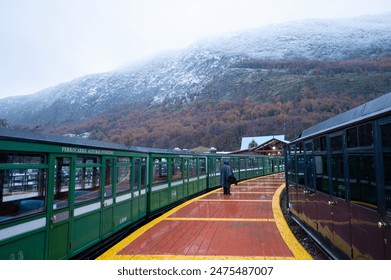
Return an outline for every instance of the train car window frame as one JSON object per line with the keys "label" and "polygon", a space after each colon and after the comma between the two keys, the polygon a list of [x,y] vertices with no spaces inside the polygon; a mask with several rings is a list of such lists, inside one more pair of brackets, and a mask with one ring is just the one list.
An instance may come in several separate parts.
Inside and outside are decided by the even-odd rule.
{"label": "train car window frame", "polygon": [[313,170],[314,160],[314,148],[313,141],[312,139],[304,142],[305,163],[305,184],[307,189],[313,190],[317,189],[314,183],[314,177],[315,175]]}
{"label": "train car window frame", "polygon": [[201,176],[205,176],[207,173],[207,162],[206,158],[199,158],[199,175]]}
{"label": "train car window frame", "polygon": [[179,157],[176,157],[171,159],[171,176],[170,174],[171,181],[179,180],[183,180],[183,174],[184,176],[183,167],[183,159]]}
{"label": "train car window frame", "polygon": [[147,163],[146,158],[140,158],[138,157],[134,159],[134,178],[133,189],[133,193],[140,193],[147,188]]}
{"label": "train car window frame", "polygon": [[197,171],[198,162],[198,158],[188,158],[187,162],[186,160],[185,162],[184,171],[185,169],[184,175],[185,173],[185,178],[189,178],[196,177],[198,176]]}
{"label": "train car window frame", "polygon": [[328,139],[326,135],[322,135],[314,139],[314,153],[315,175],[315,188],[316,190],[326,194],[330,194],[329,185],[329,175],[328,158],[327,151]]}
{"label": "train car window frame", "polygon": [[374,141],[373,122],[369,122],[362,124],[346,129],[346,136],[347,148],[348,150],[356,148],[369,147],[373,147]]}
{"label": "train car window frame", "polygon": [[71,184],[71,173],[73,173],[72,164],[73,158],[70,156],[63,155],[61,156],[54,156],[54,176],[53,193],[54,197],[53,206],[53,210],[57,210],[69,207]]}
{"label": "train car window frame", "polygon": [[116,159],[113,157],[105,157],[103,161],[104,176],[105,177],[101,180],[103,184],[104,198],[112,197],[114,193],[114,187],[116,179],[114,177],[116,171],[115,169],[116,163]]}
{"label": "train car window frame", "polygon": [[335,197],[340,198],[347,199],[347,191],[348,189],[345,177],[345,166],[344,151],[345,133],[343,130],[338,132],[334,133],[329,136],[330,146],[330,163],[331,195]]}
{"label": "train car window frame", "polygon": [[119,156],[117,159],[117,164],[116,169],[117,167],[116,186],[116,195],[124,193],[129,192],[132,190],[132,159],[131,157]]}
{"label": "train car window frame", "polygon": [[348,153],[349,182],[350,192],[350,202],[353,204],[372,209],[372,210],[376,210],[378,206],[377,195],[376,175],[375,166],[375,159],[373,153],[363,152],[364,153],[354,152],[352,153]]}
{"label": "train car window frame", "polygon": [[101,181],[101,158],[97,156],[91,156],[79,155],[76,157],[75,172],[75,204],[79,204],[88,201],[100,199],[101,195],[101,187],[100,189]]}
{"label": "train car window frame", "polygon": [[156,184],[169,182],[168,181],[168,166],[169,162],[167,157],[155,157],[154,159],[153,157],[152,170],[153,170],[152,175],[152,184]]}
{"label": "train car window frame", "polygon": [[27,216],[39,214],[46,212],[47,200],[48,176],[47,154],[33,153],[11,152],[0,152],[1,165],[0,163],[0,223],[11,221],[15,219]]}

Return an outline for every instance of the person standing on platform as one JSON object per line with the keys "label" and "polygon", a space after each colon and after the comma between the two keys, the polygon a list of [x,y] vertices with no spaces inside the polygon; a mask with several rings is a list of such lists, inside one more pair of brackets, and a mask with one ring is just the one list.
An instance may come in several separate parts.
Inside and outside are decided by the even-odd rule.
{"label": "person standing on platform", "polygon": [[224,195],[230,195],[230,186],[232,182],[232,178],[235,178],[233,172],[228,160],[224,160],[224,163],[221,169],[220,174],[220,183],[224,190]]}

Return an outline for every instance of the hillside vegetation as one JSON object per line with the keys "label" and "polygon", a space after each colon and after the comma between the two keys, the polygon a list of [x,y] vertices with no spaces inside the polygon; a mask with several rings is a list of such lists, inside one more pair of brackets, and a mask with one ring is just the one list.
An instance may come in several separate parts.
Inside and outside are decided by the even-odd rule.
{"label": "hillside vegetation", "polygon": [[236,64],[217,79],[205,87],[202,93],[193,97],[192,102],[179,99],[166,99],[163,103],[151,105],[150,103],[120,106],[111,112],[76,124],[58,127],[50,132],[57,133],[81,133],[87,131],[92,133],[91,138],[102,140],[141,146],[169,148],[192,148],[200,146],[214,146],[221,150],[239,150],[241,136],[285,134],[287,139],[294,137],[304,129],[321,121],[348,110],[376,97],[391,91],[391,57],[386,56],[374,59],[334,61],[311,61],[305,60],[275,61],[251,60]]}

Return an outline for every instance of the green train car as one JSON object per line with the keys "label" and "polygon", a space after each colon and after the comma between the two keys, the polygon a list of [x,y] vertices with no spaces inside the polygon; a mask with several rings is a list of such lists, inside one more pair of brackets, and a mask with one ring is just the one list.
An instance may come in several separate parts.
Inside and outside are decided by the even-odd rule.
{"label": "green train car", "polygon": [[223,155],[170,150],[142,148],[82,139],[32,133],[1,128],[0,133],[0,259],[70,259],[108,238],[146,218],[163,212],[186,199],[206,192],[220,185],[219,179],[222,160],[229,158],[237,178],[242,180],[283,171],[282,158],[254,156]]}

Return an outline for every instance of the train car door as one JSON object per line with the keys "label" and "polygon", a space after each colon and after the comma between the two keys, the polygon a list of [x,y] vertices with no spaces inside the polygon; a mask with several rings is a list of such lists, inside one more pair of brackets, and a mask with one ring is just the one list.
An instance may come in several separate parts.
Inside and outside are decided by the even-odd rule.
{"label": "train car door", "polygon": [[47,191],[50,197],[48,210],[50,219],[50,226],[48,242],[48,259],[66,259],[71,248],[71,237],[72,217],[73,205],[71,197],[71,194],[74,190],[73,186],[75,181],[74,170],[74,164],[75,158],[71,155],[67,156],[59,155],[51,155],[50,160],[49,183],[50,189]]}
{"label": "train car door", "polygon": [[114,228],[114,186],[116,181],[115,172],[116,171],[115,164],[116,166],[115,158],[111,157],[103,157],[103,164],[104,164],[103,168],[102,177],[103,196],[102,219],[102,223],[101,227],[102,231],[102,237],[104,237],[112,232]]}
{"label": "train car door", "polygon": [[390,139],[391,131],[391,120],[388,118],[387,122],[380,124],[381,153],[381,162],[382,168],[380,168],[381,172],[381,180],[383,181],[380,185],[384,186],[384,189],[380,190],[383,198],[384,207],[383,208],[384,214],[382,219],[378,223],[378,227],[383,230],[383,234],[384,236],[383,240],[385,255],[385,259],[391,259],[391,137]]}

